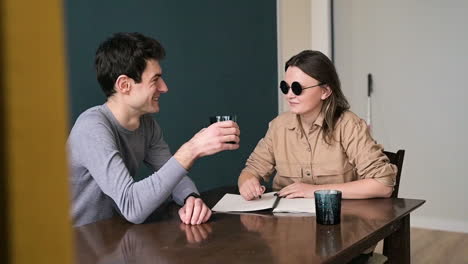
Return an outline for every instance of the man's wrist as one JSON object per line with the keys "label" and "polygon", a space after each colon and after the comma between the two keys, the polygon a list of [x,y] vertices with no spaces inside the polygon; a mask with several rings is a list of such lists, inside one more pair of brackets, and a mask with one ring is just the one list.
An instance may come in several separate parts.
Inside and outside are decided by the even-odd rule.
{"label": "man's wrist", "polygon": [[189,196],[188,194],[184,200],[184,204],[185,204],[188,198],[191,197],[197,198],[201,198],[202,197],[198,194],[194,192],[190,193]]}
{"label": "man's wrist", "polygon": [[175,153],[173,157],[187,170],[189,170],[193,164],[197,157],[193,150],[193,143],[189,141],[181,146],[181,148]]}

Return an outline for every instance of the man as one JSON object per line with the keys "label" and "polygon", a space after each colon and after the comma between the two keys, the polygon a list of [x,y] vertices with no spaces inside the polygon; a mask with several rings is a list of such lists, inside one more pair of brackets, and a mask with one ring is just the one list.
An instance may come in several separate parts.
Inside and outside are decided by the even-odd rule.
{"label": "man", "polygon": [[[112,217],[120,214],[132,223],[141,223],[156,209],[172,195],[175,202],[183,206],[179,211],[181,221],[186,224],[199,224],[207,221],[211,215],[211,211],[200,198],[195,185],[186,175],[196,159],[225,150],[234,150],[239,148],[239,127],[232,121],[218,122],[202,130],[186,143],[172,156],[163,138],[161,128],[148,114],[159,112],[159,104],[160,96],[169,90],[162,77],[162,71],[159,61],[165,57],[165,51],[159,42],[138,33],[117,33],[100,45],[96,53],[95,64],[98,81],[107,98],[106,103],[89,109],[81,114],[72,128],[67,144],[70,156],[72,196],[72,216],[75,225],[81,225]],[[151,168],[155,173],[137,183],[133,178],[142,162]]]}

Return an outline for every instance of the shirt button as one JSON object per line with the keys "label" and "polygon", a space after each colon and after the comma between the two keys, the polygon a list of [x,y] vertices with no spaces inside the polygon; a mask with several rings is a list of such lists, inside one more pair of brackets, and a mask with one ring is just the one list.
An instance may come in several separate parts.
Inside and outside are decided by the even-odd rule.
{"label": "shirt button", "polygon": [[308,153],[309,152],[312,150],[309,148],[306,149]]}
{"label": "shirt button", "polygon": [[312,175],[311,174],[310,171],[307,171],[306,174],[308,176]]}

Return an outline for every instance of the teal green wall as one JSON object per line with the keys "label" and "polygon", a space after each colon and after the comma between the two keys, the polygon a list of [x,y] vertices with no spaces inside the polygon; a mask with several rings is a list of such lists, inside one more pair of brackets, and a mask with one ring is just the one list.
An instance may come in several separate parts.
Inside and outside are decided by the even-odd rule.
{"label": "teal green wall", "polygon": [[167,57],[162,62],[164,78],[169,88],[169,92],[161,97],[161,110],[155,117],[163,129],[165,138],[174,152],[195,133],[208,124],[208,116],[220,113],[237,114],[239,125],[241,129],[241,146],[238,151],[226,152],[198,160],[189,175],[196,183],[201,191],[218,186],[236,183],[240,171],[243,167],[248,156],[267,129],[269,121],[277,115],[277,47],[276,24],[276,0],[232,0],[228,1],[212,0],[186,1],[116,1],[66,0],[66,28],[69,70],[71,117],[71,125],[81,112],[94,105],[102,104],[105,100],[96,80],[93,66],[94,54],[99,43],[115,32],[140,32],[155,38],[161,42],[167,51]]}

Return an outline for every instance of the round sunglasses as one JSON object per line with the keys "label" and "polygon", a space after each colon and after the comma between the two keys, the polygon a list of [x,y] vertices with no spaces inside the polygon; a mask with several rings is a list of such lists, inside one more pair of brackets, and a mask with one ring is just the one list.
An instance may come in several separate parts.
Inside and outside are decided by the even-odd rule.
{"label": "round sunglasses", "polygon": [[284,80],[280,82],[280,88],[283,93],[283,94],[287,94],[289,90],[289,88],[291,88],[292,92],[296,95],[298,96],[299,95],[302,93],[302,90],[311,88],[323,85],[323,83],[319,83],[319,84],[307,87],[302,87],[300,83],[296,81],[294,81],[291,85],[291,87],[288,86],[288,85]]}

